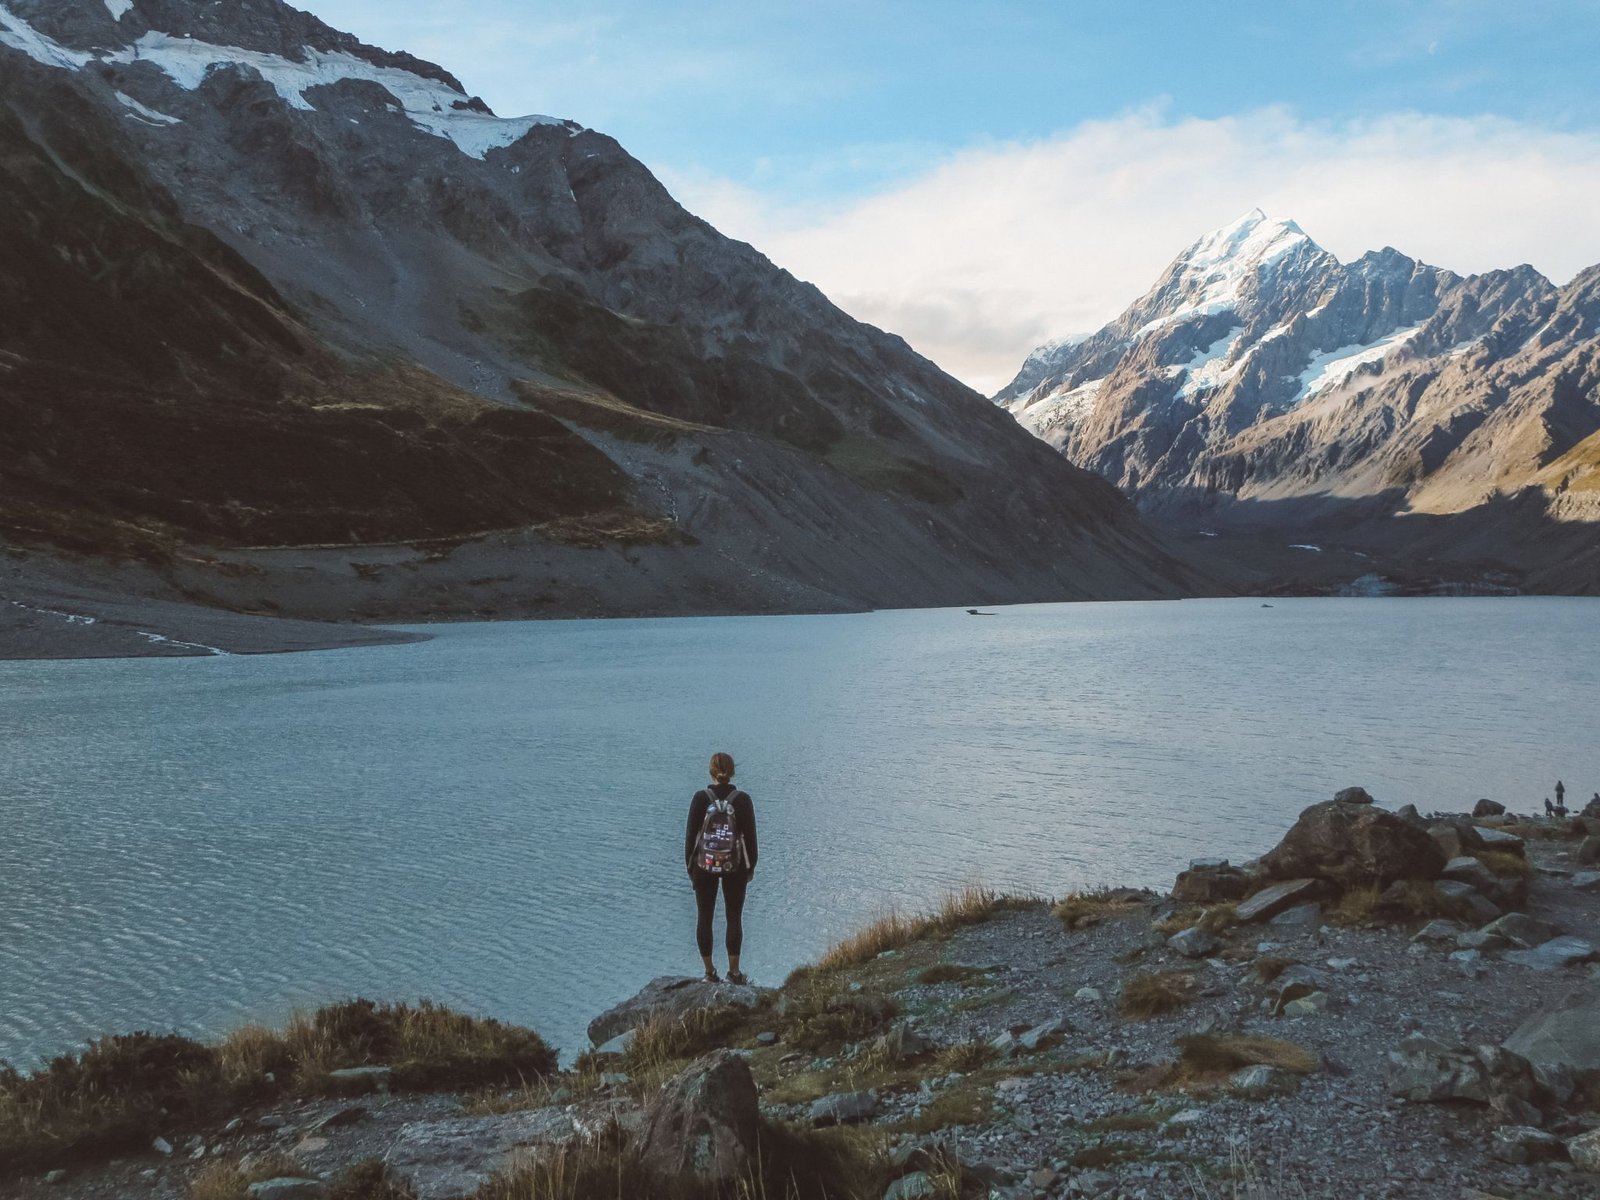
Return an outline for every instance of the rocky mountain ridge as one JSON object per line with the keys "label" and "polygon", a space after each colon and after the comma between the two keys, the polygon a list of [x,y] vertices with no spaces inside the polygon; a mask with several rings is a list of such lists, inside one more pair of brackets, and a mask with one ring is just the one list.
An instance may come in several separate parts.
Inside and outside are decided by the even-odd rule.
{"label": "rocky mountain ridge", "polygon": [[[1027,429],[1117,485],[1145,510],[1194,527],[1276,529],[1302,541],[1343,537],[1351,547],[1406,556],[1447,524],[1478,530],[1504,525],[1503,536],[1479,538],[1474,551],[1503,557],[1526,575],[1570,557],[1573,540],[1594,547],[1593,523],[1600,520],[1600,473],[1593,438],[1600,429],[1600,329],[1595,325],[1600,269],[1589,269],[1560,289],[1528,266],[1467,277],[1422,264],[1388,247],[1342,265],[1294,224],[1255,211],[1189,246],[1144,297],[1094,335],[1035,350],[1015,380],[994,398]],[[1556,590],[1600,588],[1593,552]],[[1528,544],[1528,533],[1540,524],[1558,527],[1549,533]]]}
{"label": "rocky mountain ridge", "polygon": [[[29,481],[27,505],[0,514],[21,544],[163,559],[178,591],[230,607],[336,617],[821,609],[1173,593],[1193,575],[1172,561],[1112,489],[1061,462],[899,339],[851,320],[816,290],[681,209],[646,169],[606,136],[553,117],[498,118],[444,69],[363,44],[276,0],[210,6],[189,0],[11,0],[0,8],[0,125],[29,186],[11,188],[0,221],[21,262],[0,292],[14,422],[36,427],[0,469]],[[353,574],[350,547],[429,541],[428,548],[369,556]]]}

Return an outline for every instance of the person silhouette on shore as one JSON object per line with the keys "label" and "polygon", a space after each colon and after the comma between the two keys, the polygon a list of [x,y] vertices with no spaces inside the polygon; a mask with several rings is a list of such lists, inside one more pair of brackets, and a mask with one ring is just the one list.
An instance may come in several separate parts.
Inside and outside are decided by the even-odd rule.
{"label": "person silhouette on shore", "polygon": [[1554,788],[1555,796],[1555,805],[1559,809],[1564,807],[1565,786],[1559,778]]}
{"label": "person silhouette on shore", "polygon": [[1555,808],[1548,796],[1544,801],[1545,812],[1547,817],[1553,817],[1555,814]]}
{"label": "person silhouette on shore", "polygon": [[756,819],[751,798],[731,782],[736,769],[732,756],[718,751],[710,760],[711,785],[695,793],[690,805],[685,842],[686,868],[695,893],[698,916],[696,938],[707,981],[720,981],[712,957],[712,929],[719,883],[724,901],[729,983],[744,984],[749,981],[740,969],[742,942],[742,912],[749,882],[753,877],[758,858]]}

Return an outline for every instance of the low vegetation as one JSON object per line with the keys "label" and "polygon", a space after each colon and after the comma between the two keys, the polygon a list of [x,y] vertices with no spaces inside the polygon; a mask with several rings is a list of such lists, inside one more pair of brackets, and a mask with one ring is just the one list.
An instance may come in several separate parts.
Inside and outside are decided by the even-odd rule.
{"label": "low vegetation", "polygon": [[[838,1197],[881,1196],[891,1177],[878,1135],[851,1130],[806,1131],[764,1119],[760,1128],[758,1161],[748,1176],[729,1186],[664,1177],[624,1146],[603,1139],[558,1150],[490,1183],[477,1194],[476,1200],[693,1200],[833,1200]],[[938,1200],[955,1200],[956,1192],[945,1192]]]}
{"label": "low vegetation", "polygon": [[1084,929],[1105,919],[1138,911],[1143,907],[1137,894],[1124,889],[1101,888],[1095,890],[1070,893],[1054,906],[1053,913],[1068,931]]}
{"label": "low vegetation", "polygon": [[1533,875],[1533,867],[1524,856],[1510,852],[1485,850],[1477,853],[1475,857],[1496,876],[1525,878]]}
{"label": "low vegetation", "polygon": [[1189,1003],[1192,995],[1192,983],[1188,976],[1181,972],[1168,971],[1155,973],[1142,972],[1133,976],[1125,982],[1118,996],[1118,1012],[1125,1019],[1133,1020],[1148,1019],[1177,1011]]}
{"label": "low vegetation", "polygon": [[828,950],[814,967],[800,970],[825,972],[834,971],[869,962],[886,951],[895,950],[924,939],[945,937],[961,928],[985,921],[1004,911],[1030,907],[1040,902],[1036,899],[999,893],[978,884],[960,890],[948,892],[933,911],[910,915],[896,910],[889,911]]}
{"label": "low vegetation", "polygon": [[9,1068],[0,1069],[0,1161],[11,1171],[42,1169],[56,1163],[87,1161],[143,1146],[165,1129],[226,1117],[240,1106],[281,1093],[317,1094],[332,1089],[332,1071],[375,1063],[390,1066],[392,1087],[415,1090],[465,1089],[530,1080],[556,1072],[556,1054],[535,1031],[458,1013],[427,1002],[414,1005],[355,1000],[295,1016],[282,1032],[251,1026],[212,1046],[183,1037],[142,1032],[99,1039],[79,1055],[58,1057],[42,1070],[26,1075]]}
{"label": "low vegetation", "polygon": [[1230,928],[1237,922],[1237,903],[1224,902],[1202,907],[1185,908],[1154,924],[1154,928],[1159,932],[1169,936],[1190,928],[1198,928],[1209,934],[1218,935]]}

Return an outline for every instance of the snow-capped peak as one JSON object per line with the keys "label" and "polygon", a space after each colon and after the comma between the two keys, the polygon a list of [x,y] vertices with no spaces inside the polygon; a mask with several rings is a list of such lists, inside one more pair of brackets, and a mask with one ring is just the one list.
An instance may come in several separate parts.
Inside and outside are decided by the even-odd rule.
{"label": "snow-capped peak", "polygon": [[1270,218],[1259,208],[1254,208],[1242,217],[1227,225],[1204,235],[1181,254],[1174,265],[1184,269],[1185,273],[1207,271],[1232,263],[1257,267],[1273,260],[1302,243],[1315,245],[1293,220]]}

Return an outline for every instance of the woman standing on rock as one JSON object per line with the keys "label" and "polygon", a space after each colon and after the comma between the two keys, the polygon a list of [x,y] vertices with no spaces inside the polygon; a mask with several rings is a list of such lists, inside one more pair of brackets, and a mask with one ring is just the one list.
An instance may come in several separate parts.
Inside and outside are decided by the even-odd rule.
{"label": "woman standing on rock", "polygon": [[719,978],[712,959],[712,928],[719,882],[724,900],[729,981],[740,985],[749,982],[740,970],[742,939],[742,911],[749,881],[753,876],[758,856],[756,824],[752,799],[731,782],[736,767],[731,756],[719,751],[710,760],[711,785],[695,793],[690,805],[685,844],[686,867],[696,895],[698,918],[696,937],[707,981],[717,982]]}

